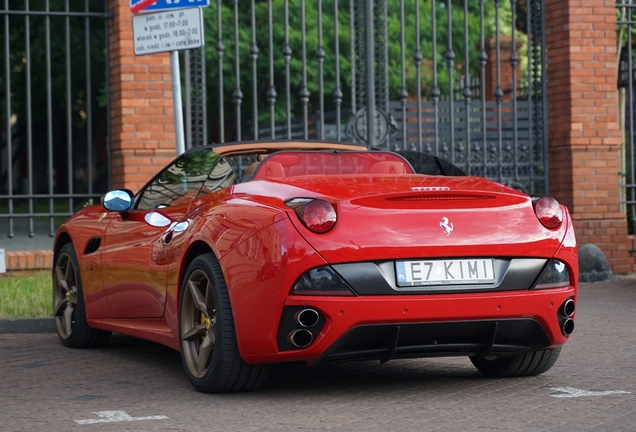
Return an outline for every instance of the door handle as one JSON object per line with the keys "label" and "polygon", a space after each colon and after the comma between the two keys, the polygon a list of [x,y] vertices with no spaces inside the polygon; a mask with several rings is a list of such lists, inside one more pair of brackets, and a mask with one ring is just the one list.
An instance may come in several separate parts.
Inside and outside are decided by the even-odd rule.
{"label": "door handle", "polygon": [[169,244],[174,236],[175,235],[185,231],[189,228],[189,221],[183,221],[176,223],[172,223],[166,232],[163,237],[163,241],[164,245]]}

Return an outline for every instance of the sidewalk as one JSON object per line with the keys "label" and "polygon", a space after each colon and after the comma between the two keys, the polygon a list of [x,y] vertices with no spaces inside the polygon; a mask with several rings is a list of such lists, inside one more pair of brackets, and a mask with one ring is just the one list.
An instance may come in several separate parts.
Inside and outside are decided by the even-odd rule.
{"label": "sidewalk", "polygon": [[[178,352],[159,344],[115,334],[106,347],[91,349],[66,349],[55,334],[0,334],[0,389],[0,417],[3,430],[116,431],[139,432],[152,430],[197,431],[399,431],[437,432],[441,430],[478,432],[485,431],[550,432],[571,430],[596,432],[615,431],[634,431],[636,422],[636,340],[634,313],[636,306],[636,277],[581,285],[574,333],[565,346],[558,361],[548,373],[532,377],[501,379],[486,378],[477,372],[467,357],[450,357],[368,362],[329,363],[311,368],[296,364],[277,365],[264,388],[255,392],[209,395],[196,392],[188,381]],[[79,426],[77,421],[96,420],[114,412],[127,419],[154,416],[169,417],[165,419]]]}

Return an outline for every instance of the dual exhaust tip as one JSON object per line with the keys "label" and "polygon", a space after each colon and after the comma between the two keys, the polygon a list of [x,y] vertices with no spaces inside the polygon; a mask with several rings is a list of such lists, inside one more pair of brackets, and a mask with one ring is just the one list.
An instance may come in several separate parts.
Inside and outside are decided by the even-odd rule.
{"label": "dual exhaust tip", "polygon": [[320,320],[320,314],[315,309],[307,308],[296,312],[293,320],[303,328],[292,330],[287,337],[288,341],[297,348],[307,348],[313,341],[313,333],[308,329],[317,325]]}
{"label": "dual exhaust tip", "polygon": [[566,318],[561,322],[561,330],[564,336],[568,336],[573,333],[574,329],[574,320],[570,317],[572,317],[576,309],[574,300],[572,298],[568,298],[563,304],[560,309],[560,314]]}

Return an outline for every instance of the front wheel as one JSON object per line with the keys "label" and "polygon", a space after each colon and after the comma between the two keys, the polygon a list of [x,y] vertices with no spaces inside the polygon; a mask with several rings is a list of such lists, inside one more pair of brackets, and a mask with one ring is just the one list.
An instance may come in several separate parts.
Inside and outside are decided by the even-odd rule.
{"label": "front wheel", "polygon": [[551,349],[547,349],[512,357],[498,357],[494,356],[478,357],[470,357],[471,362],[480,372],[487,376],[501,378],[531,376],[541,374],[548,371],[556,362],[561,351],[561,347]]}
{"label": "front wheel", "polygon": [[90,328],[87,322],[82,283],[77,257],[72,242],[63,246],[57,255],[53,268],[53,297],[54,319],[60,341],[66,346],[74,348],[103,346],[108,342],[111,332]]}
{"label": "front wheel", "polygon": [[181,288],[179,321],[180,345],[182,362],[188,378],[196,390],[209,393],[243,391],[258,389],[265,383],[271,369],[270,365],[251,365],[244,362],[239,354],[229,297],[221,268],[213,254],[207,254],[197,257],[188,268]]}

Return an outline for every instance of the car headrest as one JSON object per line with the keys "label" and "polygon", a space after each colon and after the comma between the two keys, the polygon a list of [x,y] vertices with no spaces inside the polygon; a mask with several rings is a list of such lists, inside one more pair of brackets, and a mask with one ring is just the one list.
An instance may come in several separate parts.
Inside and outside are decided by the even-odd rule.
{"label": "car headrest", "polygon": [[277,162],[269,161],[265,161],[259,169],[256,178],[280,178],[285,177],[285,173],[282,164]]}
{"label": "car headrest", "polygon": [[371,166],[369,173],[386,174],[405,174],[406,172],[405,167],[403,163],[398,161],[381,161],[383,162],[378,162]]}

